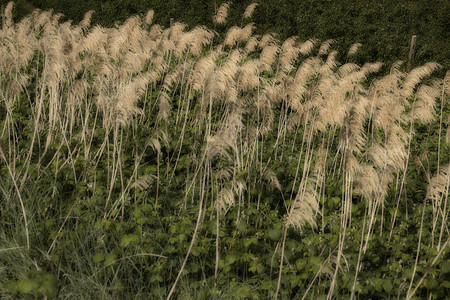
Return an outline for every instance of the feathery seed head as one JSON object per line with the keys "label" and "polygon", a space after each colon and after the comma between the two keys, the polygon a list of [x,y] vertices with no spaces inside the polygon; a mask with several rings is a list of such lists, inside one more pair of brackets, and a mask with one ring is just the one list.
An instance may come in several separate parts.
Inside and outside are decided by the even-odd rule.
{"label": "feathery seed head", "polygon": [[148,141],[148,142],[152,149],[158,153],[161,153],[161,144],[157,138],[153,138]]}
{"label": "feathery seed head", "polygon": [[295,42],[298,37],[294,36],[285,40],[281,47],[281,52],[279,60],[280,68],[280,69],[285,71],[287,72],[291,71],[293,67],[293,63],[294,63],[299,53],[299,49],[295,46]]}
{"label": "feathery seed head", "polygon": [[335,42],[335,40],[333,39],[329,39],[327,40],[321,44],[320,49],[319,47],[318,55],[326,55],[328,52],[331,46],[331,44]]}
{"label": "feathery seed head", "polygon": [[316,158],[317,158],[316,162],[314,166],[314,172],[316,175],[323,174],[321,175],[325,174],[326,170],[326,166],[328,154],[328,151],[324,148],[322,147],[317,150]]}
{"label": "feathery seed head", "polygon": [[299,52],[304,55],[306,55],[310,54],[312,50],[317,42],[317,40],[315,39],[310,39],[303,43],[302,43],[299,49]]}
{"label": "feathery seed head", "polygon": [[43,12],[36,10],[37,14],[38,13],[34,19],[36,20],[33,22],[35,31],[39,31],[39,30],[41,27],[49,22],[50,22],[52,13],[50,9],[50,11],[43,11]]}
{"label": "feathery seed head", "polygon": [[158,24],[156,24],[151,27],[149,32],[148,35],[151,40],[155,41],[161,38],[162,34],[162,29],[160,25]]}
{"label": "feathery seed head", "polygon": [[367,114],[367,107],[368,101],[365,97],[352,96],[356,98],[352,102],[351,107],[347,114],[344,126],[340,133],[340,148],[347,151],[351,153],[356,152],[354,153],[360,154],[363,147],[365,143],[365,135],[364,128],[365,118]]}
{"label": "feathery seed head", "polygon": [[268,71],[268,72],[272,71],[272,64],[274,63],[276,54],[278,53],[279,49],[280,48],[276,45],[269,45],[265,47],[264,47],[260,55],[260,63],[259,67],[260,71]]}
{"label": "feathery seed head", "polygon": [[347,63],[343,65],[337,70],[337,74],[342,78],[357,70],[361,69],[360,68],[357,64],[351,63]]}
{"label": "feathery seed head", "polygon": [[386,167],[388,159],[388,154],[384,146],[379,143],[375,143],[368,149],[367,154],[368,158],[372,161],[374,166],[378,168],[383,169]]}
{"label": "feathery seed head", "polygon": [[147,78],[140,76],[135,78],[130,82],[120,87],[119,92],[117,95],[114,108],[118,116],[119,121],[124,124],[128,123],[129,119],[132,115],[140,112],[140,110],[136,104],[138,100],[142,95],[144,93],[147,82]]}
{"label": "feathery seed head", "polygon": [[275,189],[279,189],[277,190],[281,191],[281,185],[274,171],[268,168],[267,168],[264,173],[263,176],[264,180],[265,178],[271,187],[273,191],[274,188]]}
{"label": "feathery seed head", "polygon": [[245,27],[240,30],[239,39],[238,37],[238,42],[243,42],[247,41],[250,37],[252,33],[252,32],[255,27],[254,23],[250,23],[245,26]]}
{"label": "feathery seed head", "polygon": [[377,172],[373,166],[365,164],[361,164],[356,172],[354,177],[353,188],[355,193],[359,194],[369,201],[373,200],[377,198],[382,194],[380,181],[379,176]]}
{"label": "feathery seed head", "polygon": [[440,202],[445,198],[447,194],[448,197],[450,182],[450,163],[441,168],[440,173],[433,176],[428,186],[427,190],[426,199],[430,199],[434,201]]}
{"label": "feathery seed head", "polygon": [[207,137],[207,143],[206,147],[207,159],[210,160],[216,156],[220,156],[224,157],[232,163],[233,159],[230,154],[227,150],[231,149],[236,156],[239,155],[239,152],[237,144],[237,138],[239,132],[243,126],[242,120],[242,116],[240,110],[236,110],[229,115],[227,119],[216,134],[212,136]]}
{"label": "feathery seed head", "polygon": [[145,17],[145,21],[144,19],[145,24],[150,25],[152,24],[152,22],[154,15],[154,9],[153,11],[152,9],[148,11]]}
{"label": "feathery seed head", "polygon": [[61,13],[56,13],[58,14],[54,14],[51,19],[51,21],[52,25],[57,26],[59,22],[59,19],[65,15]]}
{"label": "feathery seed head", "polygon": [[108,35],[105,30],[101,27],[99,26],[95,26],[87,35],[81,42],[81,50],[94,53],[100,49],[104,49],[106,47],[108,39]]}
{"label": "feathery seed head", "polygon": [[135,180],[135,182],[129,187],[141,190],[145,190],[150,187],[157,177],[154,175],[148,174],[150,175],[145,175]]}
{"label": "feathery seed head", "polygon": [[193,72],[191,73],[190,82],[194,91],[198,91],[205,87],[205,81],[211,74],[214,70],[215,66],[215,61],[218,55],[217,53],[213,51],[208,56],[200,58],[195,64]]}
{"label": "feathery seed head", "polygon": [[227,167],[222,168],[215,173],[214,173],[216,181],[228,181],[230,180],[233,173],[233,169],[229,166],[225,166]]}
{"label": "feathery seed head", "polygon": [[228,10],[230,6],[230,3],[228,2],[224,3],[218,8],[217,14],[213,16],[213,23],[217,24],[221,24],[225,23],[226,19],[228,15]]}
{"label": "feathery seed head", "polygon": [[229,28],[226,34],[223,44],[227,46],[228,45],[232,45],[236,43],[236,42],[240,40],[242,30],[240,27],[236,26],[233,26]]}
{"label": "feathery seed head", "polygon": [[405,80],[403,84],[402,91],[402,95],[406,98],[410,97],[413,93],[414,89],[419,82],[425,77],[428,76],[434,71],[440,67],[441,67],[438,63],[432,62],[428,62],[422,66],[414,69],[410,71]]}
{"label": "feathery seed head", "polygon": [[259,47],[263,49],[264,48],[270,44],[272,44],[276,43],[276,39],[273,37],[277,35],[273,33],[268,33],[270,34],[264,34],[259,43]]}
{"label": "feathery seed head", "polygon": [[411,117],[416,120],[419,120],[424,123],[434,121],[435,117],[434,111],[436,102],[436,98],[438,98],[440,94],[440,90],[434,87],[429,86],[425,85],[421,85],[418,90],[416,94],[416,98],[418,99],[415,103],[413,108],[411,112]]}
{"label": "feathery seed head", "polygon": [[250,18],[252,15],[255,9],[258,4],[259,3],[253,3],[249,5],[248,5],[244,12],[243,17],[245,19]]}
{"label": "feathery seed head", "polygon": [[89,27],[91,20],[92,15],[94,12],[94,10],[89,10],[89,11],[85,13],[84,18],[82,20],[79,24],[79,26],[83,29],[85,29]]}
{"label": "feathery seed head", "polygon": [[258,69],[258,65],[256,61],[254,60],[250,60],[246,62],[239,68],[237,79],[236,81],[238,85],[238,89],[241,91],[247,91],[257,87],[259,84]]}
{"label": "feathery seed head", "polygon": [[296,197],[288,215],[286,222],[286,226],[295,228],[301,231],[306,224],[308,224],[314,227],[316,223],[315,220],[315,216],[318,211],[319,207],[317,193],[314,187],[314,182],[313,178],[307,178],[303,186],[299,191]]}
{"label": "feathery seed head", "polygon": [[208,45],[211,43],[213,36],[214,38],[214,33],[203,26],[197,26],[191,31],[190,32],[191,36],[191,40],[189,44],[189,48],[191,53],[195,55],[199,55],[201,53],[203,46]]}
{"label": "feathery seed head", "polygon": [[362,71],[364,75],[371,73],[374,73],[379,71],[383,64],[382,62],[377,62],[375,63],[368,63],[364,64],[360,71]]}
{"label": "feathery seed head", "polygon": [[169,39],[173,41],[174,42],[178,40],[182,34],[187,25],[179,22],[176,22],[170,27],[169,32]]}
{"label": "feathery seed head", "polygon": [[159,95],[159,99],[158,106],[159,110],[158,117],[160,119],[166,120],[168,119],[171,108],[170,101],[170,97],[166,91],[161,91]]}
{"label": "feathery seed head", "polygon": [[241,57],[241,54],[239,50],[234,50],[230,55],[228,59],[224,65],[218,68],[214,74],[207,79],[206,82],[205,90],[209,98],[210,95],[214,99],[218,99],[224,96],[227,96],[227,99],[232,102],[235,102],[237,94],[234,90],[235,84],[234,78],[238,70],[238,66],[237,64]]}
{"label": "feathery seed head", "polygon": [[4,29],[13,25],[12,12],[14,4],[13,0],[12,2],[11,0],[6,6],[3,14],[5,18],[5,22],[3,25]]}
{"label": "feathery seed head", "polygon": [[352,56],[356,54],[358,50],[362,45],[361,43],[356,43],[352,45],[349,50],[347,56]]}
{"label": "feathery seed head", "polygon": [[256,50],[255,49],[258,45],[258,41],[257,37],[253,36],[248,39],[248,40],[245,47],[245,54],[248,55],[252,52]]}
{"label": "feathery seed head", "polygon": [[288,38],[283,42],[283,43],[281,47],[281,51],[284,52],[288,52],[293,51],[293,50],[295,47],[296,41],[298,38],[298,36],[292,36]]}
{"label": "feathery seed head", "polygon": [[141,20],[140,16],[136,15],[131,15],[133,16],[128,17],[120,27],[119,25],[119,30],[127,33],[128,35],[129,33],[129,32],[133,30],[133,28],[139,27],[141,24]]}
{"label": "feathery seed head", "polygon": [[350,152],[352,151],[346,151],[344,157],[344,169],[347,174],[351,176],[352,180],[353,179],[355,174],[359,167],[359,164],[357,159],[353,153]]}
{"label": "feathery seed head", "polygon": [[302,62],[296,73],[296,74],[292,83],[288,87],[286,92],[286,96],[288,96],[290,107],[296,111],[300,111],[301,107],[302,107],[301,100],[307,91],[305,87],[307,81],[316,71],[317,67],[320,62],[318,58],[309,58]]}
{"label": "feathery seed head", "polygon": [[321,74],[321,78],[327,77],[331,75],[336,67],[337,67],[336,57],[338,53],[337,51],[332,51],[328,56],[326,61],[320,68],[319,73]]}
{"label": "feathery seed head", "polygon": [[217,200],[218,202],[220,211],[222,212],[227,208],[233,205],[235,201],[234,198],[234,193],[232,189],[230,188],[224,188],[219,192]]}

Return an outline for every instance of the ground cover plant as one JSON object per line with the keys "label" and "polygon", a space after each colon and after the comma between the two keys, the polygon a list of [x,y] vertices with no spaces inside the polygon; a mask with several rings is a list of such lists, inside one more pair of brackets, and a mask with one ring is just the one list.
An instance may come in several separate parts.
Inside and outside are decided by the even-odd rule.
{"label": "ground cover plant", "polygon": [[[353,62],[354,54],[365,45],[355,44],[348,51],[345,62],[337,62],[332,40],[302,40],[296,36],[280,41],[270,34],[259,36],[251,34],[256,25],[249,21],[256,4],[248,7],[239,26],[231,26],[223,37],[203,26],[187,31],[185,25],[177,22],[167,29],[152,23],[153,11],[144,16],[134,16],[111,28],[90,25],[91,10],[79,24],[58,21],[61,15],[39,10],[15,24],[12,19],[13,2],[4,8],[0,38],[0,293],[3,298],[74,298],[91,299],[132,298],[219,299],[252,298],[308,299],[373,298],[442,299],[450,296],[449,232],[448,227],[450,171],[449,93],[450,73],[439,79],[431,76],[441,65],[431,62],[406,72],[399,61],[391,66],[389,75],[375,77],[383,63],[370,61],[361,66]],[[229,3],[221,5],[212,21],[220,27],[226,20]]]}

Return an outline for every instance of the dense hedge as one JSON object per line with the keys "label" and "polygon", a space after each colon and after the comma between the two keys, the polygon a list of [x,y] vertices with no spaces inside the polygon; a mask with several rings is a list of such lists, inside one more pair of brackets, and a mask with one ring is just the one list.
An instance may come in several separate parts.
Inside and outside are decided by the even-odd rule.
{"label": "dense hedge", "polygon": [[[271,0],[261,1],[255,0],[232,3],[227,24],[215,29],[220,33],[227,28],[229,24],[240,24],[242,14],[246,6],[253,2],[260,2],[252,18],[257,25],[258,33],[277,32],[281,41],[294,34],[305,40],[313,37],[322,40],[332,38],[336,40],[334,48],[341,52],[342,58],[351,44],[359,42],[364,45],[358,55],[358,63],[374,60],[384,61],[386,71],[395,60],[408,60],[409,46],[412,34],[418,36],[414,66],[421,65],[429,61],[436,61],[444,67],[441,71],[442,76],[448,68],[450,61],[448,42],[449,38],[449,25],[450,6],[447,0],[406,0],[390,1],[384,0],[362,1],[338,0]],[[111,27],[114,21],[122,21],[132,14],[143,14],[150,9],[155,9],[155,22],[169,27],[170,18],[192,26],[201,24],[213,28],[211,17],[216,7],[225,1],[199,0],[167,0],[163,1],[151,0],[68,0],[64,1],[54,0],[16,0],[15,16],[17,20],[30,12],[35,8],[48,9],[63,13],[66,19],[71,19],[78,22],[87,10],[96,10],[92,22]]]}

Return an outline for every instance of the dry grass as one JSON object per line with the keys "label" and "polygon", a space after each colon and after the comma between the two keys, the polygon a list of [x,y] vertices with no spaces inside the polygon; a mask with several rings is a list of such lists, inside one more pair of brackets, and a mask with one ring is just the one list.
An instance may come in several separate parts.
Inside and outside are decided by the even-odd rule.
{"label": "dry grass", "polygon": [[249,5],[248,5],[244,12],[243,17],[245,19],[246,19],[251,17],[255,9],[258,5],[258,3],[253,3]]}
{"label": "dry grass", "polygon": [[228,2],[224,2],[218,9],[216,15],[213,16],[213,22],[216,24],[221,24],[225,23],[226,19],[228,15],[228,10],[230,6],[230,3]]}
{"label": "dry grass", "polygon": [[[186,32],[184,24],[176,23],[169,29],[152,24],[153,10],[142,19],[136,15],[114,29],[90,25],[91,10],[77,26],[67,22],[61,25],[50,12],[37,11],[16,25],[11,18],[12,2],[4,10],[6,20],[0,33],[0,66],[1,86],[0,105],[6,108],[6,114],[0,125],[0,137],[8,147],[0,147],[0,154],[5,162],[9,158],[11,178],[21,181],[16,193],[30,180],[29,167],[32,162],[47,170],[55,159],[60,163],[55,175],[64,167],[72,168],[75,182],[91,183],[93,195],[100,186],[75,170],[75,162],[81,157],[90,163],[91,170],[104,167],[108,178],[103,187],[108,193],[103,218],[119,218],[117,211],[123,211],[126,196],[131,189],[145,189],[162,184],[170,185],[182,151],[188,151],[192,166],[185,181],[185,208],[190,201],[200,206],[196,232],[203,219],[203,204],[208,196],[216,209],[217,219],[231,206],[239,206],[238,222],[242,221],[247,206],[245,193],[263,180],[290,202],[283,203],[285,215],[285,237],[288,226],[301,230],[308,225],[314,226],[326,188],[325,176],[342,184],[341,230],[329,298],[335,297],[333,288],[340,273],[347,228],[351,225],[352,200],[354,192],[367,202],[366,223],[362,231],[360,258],[366,252],[378,215],[382,213],[390,188],[400,199],[410,156],[414,122],[430,122],[436,120],[436,99],[449,93],[449,74],[443,85],[421,85],[421,81],[440,66],[435,63],[428,63],[407,73],[400,71],[399,64],[393,66],[389,74],[373,82],[366,88],[363,82],[368,75],[379,70],[382,63],[368,63],[361,67],[351,63],[340,65],[331,49],[333,40],[327,40],[316,50],[317,40],[312,39],[301,42],[298,37],[292,37],[280,44],[273,35],[253,36],[254,23],[230,27],[222,44],[213,45],[213,33],[202,26]],[[433,202],[435,229],[437,251],[448,237],[448,209],[449,171],[446,165],[431,180],[426,197]],[[288,192],[268,165],[286,160],[283,149],[292,148],[297,173]],[[141,126],[150,126],[156,136],[148,136],[147,146],[132,150],[136,161],[131,172],[125,172],[125,146]],[[13,116],[19,103],[24,101],[30,110],[31,146],[23,149]],[[149,146],[157,155],[157,175],[142,174],[140,161]],[[267,146],[265,142],[274,127],[276,140],[274,155],[267,159],[262,154]],[[215,24],[225,23],[230,4],[224,2],[213,19]],[[183,148],[188,129],[198,134],[195,146]],[[251,174],[244,180],[236,174],[253,168],[260,170],[259,174]],[[250,18],[257,4],[253,2],[245,11],[243,19]],[[163,150],[175,140],[173,155],[166,158]],[[355,43],[347,53],[350,58],[361,45]],[[292,142],[285,138],[294,131],[299,133]],[[217,170],[212,164],[220,158],[223,166]],[[215,190],[210,189],[206,182],[215,179]],[[446,139],[449,143],[449,129],[444,127]],[[249,53],[258,54],[257,58],[248,59]],[[166,173],[160,173],[161,164],[165,164]],[[19,162],[24,167],[16,170],[15,162]],[[118,188],[121,197],[113,196]],[[202,50],[213,48],[208,55]],[[102,137],[95,133],[101,127]],[[33,151],[36,144],[41,151]],[[277,109],[280,117],[274,118]],[[250,201],[262,201],[248,197]]]}

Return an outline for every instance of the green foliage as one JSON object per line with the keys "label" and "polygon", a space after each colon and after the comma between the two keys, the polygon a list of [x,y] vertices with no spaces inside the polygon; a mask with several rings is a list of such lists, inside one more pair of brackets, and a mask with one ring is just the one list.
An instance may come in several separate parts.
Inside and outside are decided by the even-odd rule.
{"label": "green foliage", "polygon": [[[36,55],[31,62],[37,69],[25,68],[18,73],[33,77],[20,99],[11,105],[3,96],[0,103],[1,138],[14,162],[0,165],[0,295],[5,298],[30,297],[97,299],[102,298],[165,298],[189,253],[175,297],[182,299],[257,299],[276,296],[278,274],[281,274],[281,298],[292,299],[307,294],[313,299],[326,299],[336,269],[336,295],[348,299],[354,286],[358,298],[394,298],[407,294],[410,280],[415,288],[420,279],[425,278],[416,293],[417,298],[444,298],[449,296],[450,283],[448,277],[450,269],[448,248],[439,253],[447,234],[442,202],[425,200],[429,179],[450,160],[449,148],[440,134],[440,122],[436,120],[429,124],[398,125],[413,132],[404,188],[400,194],[396,186],[404,173],[397,171],[398,180],[387,187],[387,196],[373,214],[367,214],[373,203],[354,191],[352,195],[351,220],[347,220],[345,242],[341,243],[345,196],[341,164],[345,156],[339,150],[340,128],[327,128],[312,138],[310,150],[315,151],[325,146],[330,149],[323,186],[319,186],[320,211],[315,212],[317,227],[306,225],[301,231],[285,227],[293,196],[302,186],[296,175],[309,171],[302,140],[309,130],[308,124],[285,131],[287,119],[295,113],[283,103],[274,104],[273,128],[258,136],[264,120],[254,104],[256,90],[239,94],[243,108],[241,132],[255,135],[255,148],[239,157],[227,147],[219,155],[205,158],[210,137],[219,136],[225,119],[233,112],[235,106],[218,101],[210,106],[212,116],[207,118],[201,92],[194,92],[184,99],[186,84],[182,83],[171,91],[171,112],[167,120],[158,117],[155,106],[160,97],[164,79],[159,77],[139,99],[137,107],[143,110],[127,124],[108,127],[106,112],[93,105],[99,95],[89,89],[89,101],[82,101],[73,113],[78,115],[69,134],[70,123],[59,122],[53,139],[46,145],[50,129],[46,118],[41,130],[35,127],[35,110],[44,62],[42,56]],[[408,41],[398,36],[410,34],[403,26],[389,44],[381,45],[387,37],[376,33],[376,28],[364,24],[389,19],[408,22],[410,11],[420,14],[422,5],[393,7],[388,3],[371,6],[361,2],[347,10],[344,1],[302,1],[292,10],[295,1],[274,1],[261,3],[255,13],[254,19],[267,17],[260,30],[275,27],[284,37],[296,29],[303,38],[314,32],[320,37],[337,37],[339,43],[347,46],[355,41],[343,35],[349,31],[357,38],[366,39],[373,49],[364,50],[358,60],[390,59],[405,55],[403,46]],[[172,14],[177,17],[183,11],[193,24],[203,19],[203,11],[212,10],[212,2],[191,1],[187,9],[176,1],[151,2],[164,25]],[[150,2],[112,1],[89,1],[91,8],[101,8],[96,21],[122,20],[131,13],[142,13]],[[33,5],[64,10],[77,21],[83,16],[85,5],[81,2],[35,1]],[[167,55],[167,75],[184,62],[198,59],[190,54],[177,59]],[[23,198],[31,240],[30,250],[17,245],[25,245],[25,231],[19,197]],[[220,210],[218,206],[220,191],[232,189],[235,202]],[[384,141],[389,133],[363,125],[374,141]],[[446,97],[443,108],[438,102],[435,111],[442,112],[444,129],[450,108]],[[64,101],[71,86],[62,81],[59,95]],[[83,75],[90,84],[96,80],[95,70],[88,70]],[[316,73],[304,87],[314,89],[320,78]],[[216,68],[227,62],[228,52],[218,57]],[[3,73],[6,87],[15,77]],[[374,216],[371,232],[367,236],[369,216]],[[271,169],[279,187],[267,178]],[[237,190],[235,182],[245,182],[246,189]],[[48,90],[42,91],[45,105],[49,103]],[[273,74],[266,73],[263,77],[269,82],[273,81]],[[419,60],[431,57],[433,53],[419,54]],[[248,147],[243,135],[239,148]],[[317,30],[309,18],[314,18],[321,29]],[[345,254],[337,261],[339,246]],[[319,159],[313,156],[311,172]],[[367,81],[357,83],[369,88],[371,82]],[[358,159],[365,163],[365,154],[359,154]],[[355,283],[355,273],[358,266],[361,270]],[[65,104],[61,102],[60,112],[65,112]],[[367,238],[364,254],[360,248]],[[236,13],[229,20],[240,19]],[[196,232],[197,214],[200,221]],[[310,17],[301,11],[311,11]],[[281,247],[286,251],[281,259]]]}
{"label": "green foliage", "polygon": [[14,295],[19,293],[24,294],[32,293],[36,295],[42,295],[48,298],[54,298],[57,292],[57,279],[54,275],[36,271],[29,271],[26,278],[21,279],[14,283],[9,285],[9,289]]}

